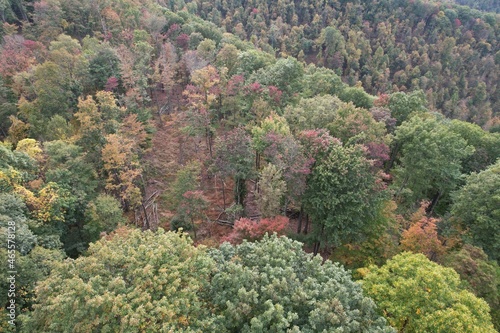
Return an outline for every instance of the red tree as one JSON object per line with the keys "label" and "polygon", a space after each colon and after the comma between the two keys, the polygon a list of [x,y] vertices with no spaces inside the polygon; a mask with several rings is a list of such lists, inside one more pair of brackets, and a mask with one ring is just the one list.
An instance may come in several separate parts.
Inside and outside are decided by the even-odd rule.
{"label": "red tree", "polygon": [[259,221],[254,221],[246,218],[242,218],[235,222],[232,232],[222,240],[227,241],[233,244],[239,244],[245,239],[251,241],[259,240],[267,233],[271,234],[275,232],[278,234],[282,234],[289,222],[289,218],[282,216],[277,216],[272,218],[262,219]]}

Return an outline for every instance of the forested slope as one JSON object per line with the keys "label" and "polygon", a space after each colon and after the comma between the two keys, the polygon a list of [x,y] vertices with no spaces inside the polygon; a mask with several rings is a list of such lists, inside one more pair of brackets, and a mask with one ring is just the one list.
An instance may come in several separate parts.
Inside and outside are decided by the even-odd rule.
{"label": "forested slope", "polygon": [[[11,1],[0,4],[2,42],[0,52],[0,225],[3,257],[17,260],[16,311],[19,326],[26,332],[52,331],[127,330],[143,332],[171,329],[180,331],[305,332],[329,330],[389,332],[388,324],[400,331],[491,332],[500,327],[499,304],[500,164],[498,15],[453,4],[428,1],[338,1],[216,2],[128,0]],[[353,270],[353,277],[363,281],[362,288],[341,268],[327,260],[336,261]],[[13,225],[16,229],[16,250],[6,250]],[[7,271],[1,270],[2,290],[9,290]],[[11,300],[3,293],[0,303],[7,306]],[[323,256],[313,259],[303,251]]]}
{"label": "forested slope", "polygon": [[294,1],[260,2],[232,1],[216,2],[216,6],[210,6],[208,2],[187,2],[188,9],[245,39],[249,39],[261,48],[284,55],[289,54],[334,69],[344,80],[352,85],[360,81],[368,92],[372,94],[420,89],[424,90],[431,107],[441,110],[446,116],[472,121],[484,126],[499,110],[498,69],[500,65],[498,38],[500,30],[498,16],[493,13],[480,12],[467,7],[428,1],[407,1],[385,0],[381,1]]}
{"label": "forested slope", "polygon": [[468,0],[454,0],[455,3],[468,6],[472,8],[484,11],[494,12],[499,13],[500,11],[500,5],[497,1],[493,0],[478,0],[474,1]]}

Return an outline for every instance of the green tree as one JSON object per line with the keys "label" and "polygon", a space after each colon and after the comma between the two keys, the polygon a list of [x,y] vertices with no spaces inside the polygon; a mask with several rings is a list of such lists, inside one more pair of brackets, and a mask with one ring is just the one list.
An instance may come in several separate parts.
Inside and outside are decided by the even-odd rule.
{"label": "green tree", "polygon": [[304,70],[302,64],[298,62],[295,58],[290,57],[285,59],[280,59],[274,64],[259,70],[250,78],[251,82],[255,81],[268,86],[275,86],[284,93],[289,98],[295,93],[301,89]]}
{"label": "green tree", "polygon": [[[16,260],[15,265],[17,273],[16,276],[16,310],[18,318],[23,313],[27,313],[31,308],[35,301],[35,288],[37,283],[45,279],[49,275],[54,264],[62,261],[65,256],[63,251],[58,249],[48,249],[41,246],[35,246],[28,254],[24,255],[16,251]],[[8,291],[10,286],[9,279],[10,275],[6,269],[0,271],[0,287]],[[5,311],[5,306],[9,305],[6,291],[0,297],[0,303],[2,306],[2,311]],[[7,259],[7,250],[4,248],[0,248],[0,256]],[[16,328],[11,332],[19,332],[20,323],[17,319]],[[0,313],[3,320],[4,313]],[[3,327],[0,324],[0,329]]]}
{"label": "green tree", "polygon": [[305,211],[311,216],[314,225],[312,234],[312,238],[316,242],[315,253],[319,251],[320,244],[338,246],[363,238],[377,220],[376,213],[383,198],[380,185],[372,170],[372,164],[364,155],[365,151],[362,146],[357,145],[351,146],[344,146],[339,143],[333,143],[323,158],[317,160],[307,181],[307,188],[303,198]]}
{"label": "green tree", "polygon": [[199,332],[216,331],[216,327],[212,326],[209,308],[206,303],[200,296],[209,286],[209,277],[214,268],[214,263],[205,253],[203,247],[193,247],[191,242],[187,237],[173,233],[165,233],[161,228],[156,232],[125,229],[118,229],[115,234],[90,246],[88,256],[58,263],[50,276],[37,286],[37,302],[33,311],[21,317],[23,332],[89,332],[98,330],[111,332],[126,331],[158,332],[162,331],[189,332]]}
{"label": "green tree", "polygon": [[253,49],[241,53],[238,55],[237,64],[237,72],[240,73],[250,74],[257,70],[267,66],[271,64],[275,61],[272,55],[258,50]]}
{"label": "green tree", "polygon": [[261,213],[264,218],[274,217],[279,215],[281,202],[286,192],[286,183],[282,178],[282,171],[272,164],[268,164],[262,169],[258,183],[258,188],[259,190],[256,196],[257,205]]}
{"label": "green tree", "polygon": [[465,244],[462,249],[450,253],[442,258],[439,262],[444,266],[453,268],[460,276],[466,288],[477,296],[483,298],[489,304],[494,325],[497,330],[500,328],[500,268],[496,261],[489,260],[485,252],[481,249],[471,245]]}
{"label": "green tree", "polygon": [[357,107],[362,108],[369,109],[373,106],[373,102],[375,98],[367,93],[360,87],[346,87],[339,95],[340,99],[346,102],[351,102]]}
{"label": "green tree", "polygon": [[463,170],[465,174],[469,174],[472,172],[479,172],[485,169],[496,161],[500,156],[500,133],[491,133],[484,130],[476,124],[472,124],[464,121],[456,120],[452,120],[450,126],[451,130],[462,137],[467,143],[475,148],[475,152],[463,161]]}
{"label": "green tree", "polygon": [[10,193],[0,193],[0,236],[2,240],[2,248],[7,250],[8,230],[15,231],[16,236],[15,241],[16,249],[21,255],[25,255],[29,253],[37,243],[37,236],[30,230],[26,214],[27,210],[26,206],[20,198]]}
{"label": "green tree", "polygon": [[[12,182],[17,183],[26,182],[34,179],[38,170],[38,162],[27,154],[21,151],[13,150],[10,144],[2,142],[0,142],[0,172],[3,175],[0,184],[0,188],[4,189],[11,188]],[[10,186],[6,184],[10,182]],[[8,181],[9,177],[11,181]]]}
{"label": "green tree", "polygon": [[200,164],[196,162],[191,162],[177,171],[175,180],[172,185],[169,191],[168,198],[169,208],[174,209],[179,205],[182,200],[182,196],[187,192],[196,190],[199,184],[201,168],[200,170]]}
{"label": "green tree", "polygon": [[239,51],[238,51],[237,47],[232,44],[224,44],[224,45],[220,50],[217,55],[216,60],[219,65],[222,66],[226,67],[228,71],[228,75],[230,75],[234,74],[235,70],[237,64]]}
{"label": "green tree", "polygon": [[44,149],[47,157],[45,164],[46,171],[45,178],[47,182],[54,182],[74,194],[82,197],[82,199],[86,200],[95,196],[95,192],[99,184],[96,171],[91,164],[85,161],[84,154],[81,147],[61,140],[57,140],[44,143]]}
{"label": "green tree", "polygon": [[308,98],[318,95],[322,95],[327,94],[334,95],[338,96],[347,86],[342,80],[340,76],[336,74],[333,70],[327,68],[321,67],[317,67],[313,64],[309,64],[305,69],[303,84],[302,95],[303,97]]}
{"label": "green tree", "polygon": [[108,80],[112,77],[119,78],[119,69],[120,61],[115,50],[104,45],[100,45],[97,51],[90,56],[88,73],[89,77],[89,81],[88,93],[105,89],[105,86]]}
{"label": "green tree", "polygon": [[303,98],[294,106],[290,106],[285,109],[284,116],[290,125],[290,128],[295,132],[299,132],[302,130],[310,130],[322,128],[337,119],[338,110],[347,106],[345,102],[341,101],[337,96],[325,95],[323,96],[317,96],[309,98]]}
{"label": "green tree", "polygon": [[363,296],[360,286],[351,280],[350,274],[337,264],[327,261],[323,265],[320,257],[313,257],[302,250],[302,244],[285,237],[265,236],[262,240],[254,243],[244,241],[241,245],[233,246],[225,242],[219,249],[209,252],[217,264],[217,271],[212,277],[210,295],[217,317],[215,322],[219,332],[332,332],[336,331],[349,332],[394,332],[375,312],[375,306],[371,300]]}
{"label": "green tree", "polygon": [[457,222],[463,229],[467,231],[466,237],[475,245],[481,247],[493,259],[498,261],[500,257],[500,160],[485,170],[478,173],[473,173],[467,177],[465,185],[454,193],[451,212]]}
{"label": "green tree", "polygon": [[203,192],[198,190],[199,191],[189,191],[184,193],[182,201],[178,208],[176,217],[178,222],[183,221],[182,225],[176,225],[178,226],[171,225],[171,227],[175,227],[176,230],[180,227],[184,227],[187,230],[193,230],[195,240],[197,237],[197,230],[196,221],[202,219],[206,218],[205,210],[208,208],[209,203],[207,198],[203,194]]}
{"label": "green tree", "polygon": [[213,163],[213,170],[222,177],[224,209],[226,204],[225,191],[225,179],[228,177],[233,177],[235,183],[234,196],[236,204],[243,205],[246,192],[246,188],[245,181],[251,176],[253,171],[254,153],[252,147],[251,137],[241,126],[232,130],[224,135],[217,138],[215,142],[215,157]]}
{"label": "green tree", "polygon": [[462,288],[459,276],[453,269],[443,267],[430,261],[424,255],[405,252],[394,257],[381,267],[372,266],[363,270],[362,286],[367,295],[372,297],[390,324],[400,332],[447,332],[465,333],[480,332],[495,332],[490,318],[488,303]]}
{"label": "green tree", "polygon": [[109,233],[116,229],[120,224],[124,224],[126,220],[125,219],[119,202],[113,197],[105,194],[101,194],[88,204],[88,205],[85,211],[85,224],[83,228],[88,234],[88,238],[90,242],[96,241],[101,237],[101,233]]}
{"label": "green tree", "polygon": [[432,212],[441,197],[445,197],[460,184],[462,177],[462,161],[474,152],[474,148],[458,135],[451,130],[448,122],[441,120],[434,116],[428,116],[424,117],[414,116],[397,128],[395,135],[395,142],[401,147],[399,160],[394,170],[395,182],[397,189],[396,196],[402,204],[410,207],[426,199],[432,200],[428,210]]}
{"label": "green tree", "polygon": [[320,49],[318,56],[321,60],[324,66],[327,67],[337,69],[339,73],[342,73],[345,57],[347,57],[345,46],[345,41],[344,37],[340,31],[336,28],[332,26],[329,26],[322,30],[320,35],[316,42],[317,45]]}
{"label": "green tree", "polygon": [[426,99],[424,93],[421,91],[416,91],[408,94],[401,92],[394,93],[390,95],[389,102],[387,106],[391,112],[391,116],[396,119],[398,127],[402,123],[409,118],[412,113],[421,113],[426,111]]}
{"label": "green tree", "polygon": [[0,133],[2,137],[7,136],[7,132],[11,124],[9,117],[14,115],[17,113],[16,102],[16,97],[13,92],[12,89],[7,86],[4,79],[0,77]]}

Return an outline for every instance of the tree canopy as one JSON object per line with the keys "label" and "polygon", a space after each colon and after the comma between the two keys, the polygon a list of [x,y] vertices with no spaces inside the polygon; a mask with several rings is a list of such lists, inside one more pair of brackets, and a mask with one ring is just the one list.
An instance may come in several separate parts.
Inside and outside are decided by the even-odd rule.
{"label": "tree canopy", "polygon": [[390,324],[399,331],[420,332],[495,332],[491,320],[488,303],[461,287],[459,275],[452,269],[442,267],[430,261],[424,255],[405,252],[394,257],[381,267],[370,267],[364,273],[362,284],[364,291],[373,298]]}
{"label": "tree canopy", "polygon": [[301,248],[301,244],[285,237],[267,236],[257,243],[244,242],[236,246],[225,243],[219,248],[208,251],[203,247],[194,247],[188,237],[160,229],[156,232],[122,229],[90,246],[88,256],[67,260],[56,264],[48,278],[37,286],[37,302],[33,312],[22,316],[23,332],[47,331],[56,332],[86,332],[97,330],[112,332],[127,330],[150,332],[168,331],[185,332],[264,332],[309,332],[341,330],[345,332],[394,332],[377,313],[374,302],[363,295],[361,286],[352,280],[349,273],[338,265],[307,254]]}

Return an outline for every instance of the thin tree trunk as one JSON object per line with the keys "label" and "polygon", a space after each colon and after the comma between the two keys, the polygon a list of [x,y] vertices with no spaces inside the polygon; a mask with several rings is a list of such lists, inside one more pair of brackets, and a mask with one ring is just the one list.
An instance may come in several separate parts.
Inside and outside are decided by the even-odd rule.
{"label": "thin tree trunk", "polygon": [[320,241],[314,243],[313,251],[313,255],[316,256],[319,252],[320,245]]}
{"label": "thin tree trunk", "polygon": [[400,149],[400,143],[398,143],[393,147],[395,148],[391,151],[390,158],[390,159],[386,164],[385,168],[385,172],[387,173],[391,170],[393,166]]}
{"label": "thin tree trunk", "polygon": [[430,205],[427,210],[427,213],[429,216],[433,214],[433,211],[439,200],[441,196],[441,192],[439,190],[436,195],[433,198]]}
{"label": "thin tree trunk", "polygon": [[223,203],[223,207],[224,211],[226,209],[226,205],[225,190],[225,183],[223,179],[221,180],[222,184],[222,189]]}
{"label": "thin tree trunk", "polygon": [[191,218],[191,222],[193,229],[194,234],[194,238],[195,240],[197,239],[196,228],[194,221],[195,220]]}
{"label": "thin tree trunk", "polygon": [[213,136],[211,132],[209,132],[208,137],[209,150],[210,158],[213,158],[213,153],[212,149],[213,141]]}
{"label": "thin tree trunk", "polygon": [[309,221],[309,217],[307,213],[306,215],[305,222],[305,224],[303,232],[306,236],[308,233]]}
{"label": "thin tree trunk", "polygon": [[256,156],[255,154],[256,157],[255,162],[257,172],[260,168],[260,153],[256,152]]}
{"label": "thin tree trunk", "polygon": [[300,234],[301,232],[302,225],[303,211],[303,206],[301,206],[299,217],[299,219],[297,229],[297,234]]}
{"label": "thin tree trunk", "polygon": [[148,217],[146,208],[143,202],[141,205],[142,206],[145,217],[145,225],[143,226],[143,230],[147,230],[150,229],[150,225]]}
{"label": "thin tree trunk", "polygon": [[316,246],[314,250],[314,255],[317,255],[319,253],[321,241],[324,231],[324,224],[321,229],[321,234],[320,232],[319,238],[315,245]]}

